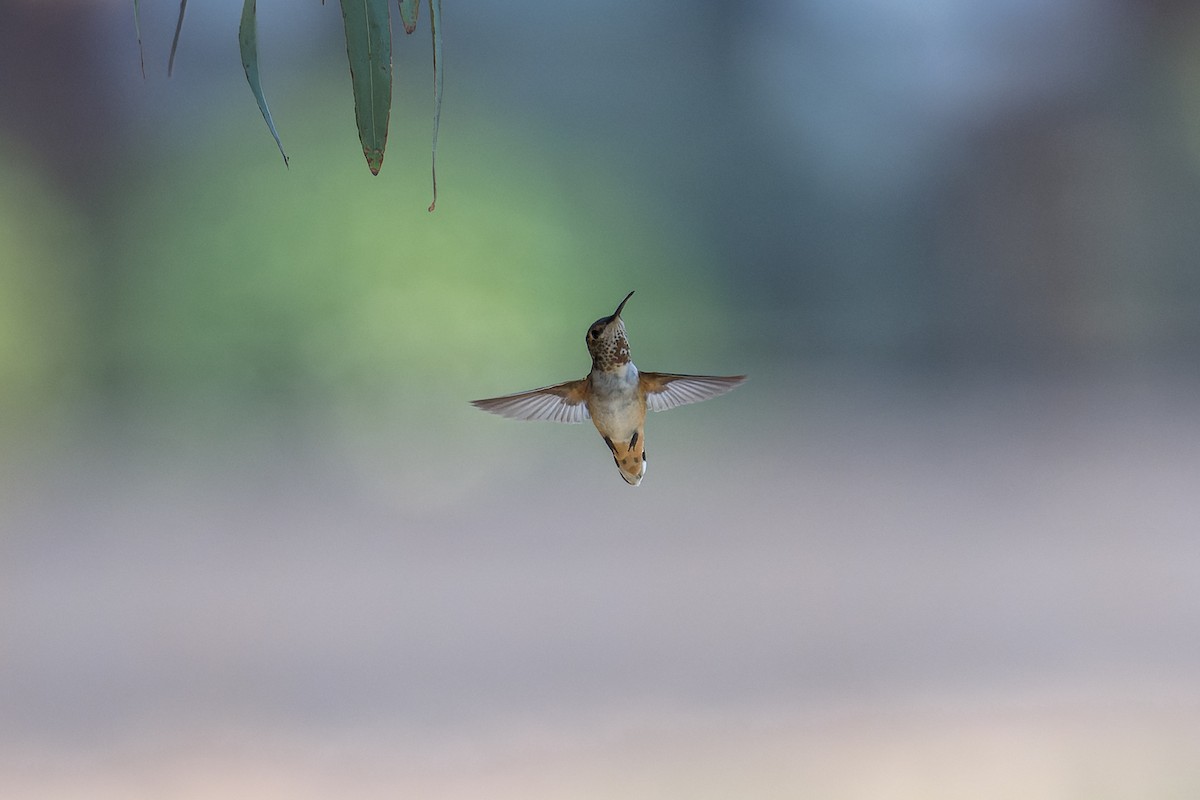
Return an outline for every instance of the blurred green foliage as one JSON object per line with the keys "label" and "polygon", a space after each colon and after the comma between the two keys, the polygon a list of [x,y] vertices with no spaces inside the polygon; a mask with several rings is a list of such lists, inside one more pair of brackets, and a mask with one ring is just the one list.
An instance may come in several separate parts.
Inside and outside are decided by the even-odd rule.
{"label": "blurred green foliage", "polygon": [[[37,209],[5,192],[3,223],[22,228],[23,237],[3,236],[7,302],[19,309],[4,315],[3,375],[20,374],[25,393],[8,400],[34,410],[60,389],[59,377],[87,381],[78,361],[85,351],[106,365],[108,403],[140,422],[207,429],[228,422],[296,414],[336,417],[369,427],[383,420],[406,425],[468,410],[466,400],[581,376],[589,367],[582,339],[587,324],[610,311],[629,289],[639,290],[627,313],[637,355],[647,367],[683,371],[722,368],[704,354],[722,340],[721,308],[710,285],[714,269],[680,234],[667,209],[646,209],[627,195],[618,154],[572,150],[527,136],[512,120],[490,118],[478,106],[456,109],[454,124],[443,138],[443,198],[436,213],[425,213],[424,159],[406,161],[400,148],[389,180],[373,179],[355,163],[354,128],[332,106],[346,102],[341,84],[304,83],[302,77],[281,92],[280,108],[302,108],[308,117],[293,124],[296,155],[287,171],[272,157],[240,104],[189,132],[187,146],[140,150],[135,163],[119,165],[120,184],[106,189],[111,198],[99,260],[84,258],[85,241],[39,220],[70,219],[70,205],[45,197]],[[109,287],[82,316],[72,313],[70,287],[100,281]],[[97,332],[71,327],[75,319],[108,321]]]}
{"label": "blurred green foliage", "polygon": [[70,204],[29,166],[32,162],[0,140],[0,234],[0,432],[25,429],[37,420],[53,423],[77,400],[86,380],[86,337],[81,328],[81,298],[76,278],[88,260],[85,222]]}

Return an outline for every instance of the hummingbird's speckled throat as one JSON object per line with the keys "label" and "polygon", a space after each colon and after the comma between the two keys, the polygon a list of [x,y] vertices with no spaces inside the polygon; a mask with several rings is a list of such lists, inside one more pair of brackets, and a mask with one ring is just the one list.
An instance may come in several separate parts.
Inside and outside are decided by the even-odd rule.
{"label": "hummingbird's speckled throat", "polygon": [[621,312],[634,292],[631,291],[619,305],[613,315],[599,319],[590,326],[585,339],[593,364],[593,370],[608,371],[630,362],[630,349],[623,322],[620,317]]}
{"label": "hummingbird's speckled throat", "polygon": [[661,411],[724,394],[745,381],[745,376],[708,376],[647,372],[640,372],[632,362],[621,312],[632,295],[631,290],[611,316],[601,318],[589,327],[585,339],[592,361],[592,368],[585,378],[506,396],[471,401],[479,409],[515,419],[580,423],[590,419],[608,447],[623,479],[630,485],[638,486],[646,472],[644,424],[647,410]]}

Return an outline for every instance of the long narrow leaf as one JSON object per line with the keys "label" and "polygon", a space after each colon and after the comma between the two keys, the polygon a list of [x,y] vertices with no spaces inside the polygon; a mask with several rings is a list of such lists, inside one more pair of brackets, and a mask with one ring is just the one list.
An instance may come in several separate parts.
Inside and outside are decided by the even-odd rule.
{"label": "long narrow leaf", "polygon": [[173,65],[175,58],[186,8],[187,0],[180,0],[180,9],[169,56],[168,69],[168,76],[171,76],[173,69]]}
{"label": "long narrow leaf", "polygon": [[141,72],[144,80],[146,76],[144,64],[144,54],[140,29],[140,0],[133,0],[133,7],[135,31],[138,47]]}
{"label": "long narrow leaf", "polygon": [[413,33],[417,24],[420,0],[398,0],[399,10],[403,27],[407,35]]}
{"label": "long narrow leaf", "polygon": [[287,166],[289,162],[274,124],[261,86],[258,65],[256,25],[256,0],[244,0],[242,15],[239,30],[239,45],[246,78],[255,97],[257,104]]}
{"label": "long narrow leaf", "polygon": [[431,166],[433,199],[428,209],[431,213],[435,209],[437,197],[436,155],[443,91],[443,79],[441,45],[440,13],[441,0],[429,0],[430,10],[430,22],[433,42],[432,46],[435,88],[435,101],[431,157]]}
{"label": "long narrow leaf", "polygon": [[355,114],[365,158],[372,173],[377,175],[382,165],[386,144],[391,102],[391,76],[392,72],[391,37],[387,0],[341,0],[349,62],[355,100]]}

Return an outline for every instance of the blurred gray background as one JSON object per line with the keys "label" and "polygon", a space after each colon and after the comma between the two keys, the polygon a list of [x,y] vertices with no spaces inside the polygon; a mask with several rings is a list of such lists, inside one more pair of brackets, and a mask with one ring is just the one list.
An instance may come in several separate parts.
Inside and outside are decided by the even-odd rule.
{"label": "blurred gray background", "polygon": [[[1200,7],[1170,0],[766,0],[743,3],[446,2],[439,210],[428,214],[432,88],[428,26],[398,42],[391,136],[381,176],[369,176],[357,138],[337,3],[258,2],[262,78],[292,167],[285,169],[245,84],[236,44],[240,2],[192,3],[171,79],[165,70],[177,5],[142,2],[146,78],[140,73],[130,1],[3,0],[0,4],[0,796],[28,798],[1180,798],[1200,795],[1200,379]],[[626,487],[592,428],[516,423],[476,412],[466,401],[583,376],[588,367],[583,332],[634,288],[625,316],[637,364],[649,370],[752,375],[735,394],[649,420],[651,468],[641,488]]]}

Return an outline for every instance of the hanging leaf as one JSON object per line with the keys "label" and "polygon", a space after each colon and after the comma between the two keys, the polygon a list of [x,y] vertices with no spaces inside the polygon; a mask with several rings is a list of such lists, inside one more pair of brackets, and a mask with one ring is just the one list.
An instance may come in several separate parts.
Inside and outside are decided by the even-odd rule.
{"label": "hanging leaf", "polygon": [[391,35],[388,11],[388,0],[341,0],[347,47],[355,101],[355,114],[364,155],[371,173],[377,175],[382,165],[386,143],[391,101]]}
{"label": "hanging leaf", "polygon": [[[435,209],[437,196],[436,155],[442,97],[443,81],[441,65],[440,0],[429,0],[434,76],[435,102],[431,162],[433,200],[428,209],[431,213]],[[398,0],[400,15],[406,33],[411,34],[416,28],[420,0]]]}
{"label": "hanging leaf", "polygon": [[410,34],[414,32],[417,23],[420,0],[398,0],[399,10],[403,26],[406,34]]}
{"label": "hanging leaf", "polygon": [[432,46],[435,87],[435,100],[431,157],[431,167],[433,199],[427,211],[434,212],[437,197],[436,156],[443,91],[443,81],[440,26],[441,0],[429,0],[430,8],[430,22],[433,42]]}
{"label": "hanging leaf", "polygon": [[133,0],[133,6],[135,29],[135,33],[138,45],[140,66],[143,79],[146,77],[144,62],[144,54],[140,29],[140,0]]}
{"label": "hanging leaf", "polygon": [[244,0],[241,22],[239,28],[239,46],[246,77],[256,99],[258,106],[287,166],[289,162],[274,124],[261,86],[258,65],[256,25],[256,0]]}
{"label": "hanging leaf", "polygon": [[[365,159],[372,174],[377,175],[381,169],[386,147],[392,96],[392,42],[388,0],[340,0],[345,30],[347,53],[351,73],[356,122]],[[246,78],[270,132],[287,166],[291,166],[263,93],[258,63],[256,19],[256,0],[244,0],[239,30],[239,47]],[[434,107],[431,155],[432,200],[428,208],[429,212],[435,211],[437,199],[436,161],[443,92],[441,17],[441,0],[428,0],[431,32],[434,75]],[[414,31],[418,21],[420,0],[396,0],[402,24],[407,34]],[[172,75],[188,0],[180,0],[178,17],[173,36],[168,63],[168,76]],[[140,27],[140,0],[132,0],[141,71],[145,78],[144,53]]]}
{"label": "hanging leaf", "polygon": [[172,76],[173,66],[176,54],[187,3],[187,0],[180,0],[180,9],[169,56],[168,69],[168,76]]}

